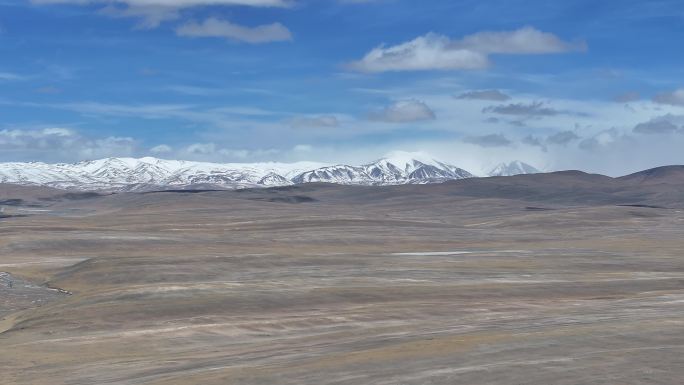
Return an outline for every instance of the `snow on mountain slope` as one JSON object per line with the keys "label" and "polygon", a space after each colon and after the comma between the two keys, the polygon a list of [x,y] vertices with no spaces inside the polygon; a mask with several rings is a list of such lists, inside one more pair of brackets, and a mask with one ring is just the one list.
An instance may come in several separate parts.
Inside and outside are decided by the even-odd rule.
{"label": "snow on mountain slope", "polygon": [[292,185],[293,182],[282,176],[274,172],[271,172],[265,176],[261,178],[257,184],[264,186],[281,186]]}
{"label": "snow on mountain slope", "polygon": [[0,183],[10,183],[26,185],[40,185],[66,189],[85,190],[135,191],[150,188],[182,188],[190,186],[214,186],[224,188],[237,188],[292,185],[301,183],[322,182],[344,184],[367,185],[424,184],[473,177],[468,171],[422,156],[413,158],[404,153],[398,153],[393,156],[360,166],[342,165],[328,165],[314,162],[284,163],[230,163],[224,164],[160,159],[148,157],[139,159],[131,158],[110,158],[69,164],[23,163],[0,163]]}
{"label": "snow on mountain slope", "polygon": [[526,174],[533,174],[542,172],[530,165],[520,161],[514,161],[507,164],[506,163],[502,163],[498,165],[489,172],[487,176],[510,176]]}
{"label": "snow on mountain slope", "polygon": [[363,167],[359,167],[344,165],[336,165],[334,166],[329,166],[305,172],[295,177],[292,181],[296,184],[304,183],[323,182],[341,184],[354,184],[367,185],[372,184],[373,179],[368,176]]}
{"label": "snow on mountain slope", "polygon": [[317,169],[306,172],[291,180],[295,183],[323,182],[341,184],[380,185],[437,183],[446,181],[474,177],[470,173],[460,168],[430,159],[419,160],[399,157],[393,158],[384,158],[371,163],[360,166],[337,165]]}
{"label": "snow on mountain slope", "polygon": [[135,185],[176,186],[203,184],[212,184],[228,187],[246,187],[264,185],[284,185],[291,184],[289,179],[307,170],[323,166],[325,164],[310,162],[304,162],[288,164],[278,163],[228,164],[168,160],[149,158],[138,159],[130,158],[111,158],[68,164],[49,164],[36,162],[28,163],[0,163],[0,182],[30,185],[42,185],[67,189],[90,190],[121,189],[125,186]]}

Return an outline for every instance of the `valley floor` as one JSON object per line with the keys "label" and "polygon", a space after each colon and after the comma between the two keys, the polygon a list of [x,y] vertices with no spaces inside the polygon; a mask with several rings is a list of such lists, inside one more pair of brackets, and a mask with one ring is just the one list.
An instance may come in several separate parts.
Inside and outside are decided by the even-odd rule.
{"label": "valley floor", "polygon": [[3,299],[20,289],[34,282],[69,291],[71,295],[54,291],[41,303],[0,302],[0,380],[0,384],[298,384],[541,384],[678,384],[684,376],[684,213],[680,210],[608,205],[531,208],[532,203],[512,200],[450,197],[410,201],[399,196],[347,198],[332,187],[305,192],[312,199],[301,201],[263,197],[269,192],[214,192],[191,194],[126,194],[58,204],[31,215],[0,220],[0,271],[7,271],[20,286],[0,288]]}

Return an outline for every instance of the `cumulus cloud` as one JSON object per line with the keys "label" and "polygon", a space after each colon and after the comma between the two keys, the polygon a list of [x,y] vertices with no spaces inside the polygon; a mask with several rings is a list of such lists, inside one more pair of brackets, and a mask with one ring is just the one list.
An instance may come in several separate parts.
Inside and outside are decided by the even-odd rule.
{"label": "cumulus cloud", "polygon": [[370,120],[392,123],[402,123],[433,120],[436,119],[435,113],[423,102],[416,100],[406,100],[397,102],[378,111],[371,112],[369,116]]}
{"label": "cumulus cloud", "polygon": [[431,70],[467,70],[482,69],[489,66],[489,60],[486,54],[466,49],[456,49],[451,47],[452,41],[446,36],[430,33],[411,41],[390,47],[380,46],[370,51],[360,60],[349,64],[349,68],[362,72],[371,72]]}
{"label": "cumulus cloud", "polygon": [[473,136],[467,137],[463,139],[464,142],[477,145],[483,147],[505,147],[511,145],[512,141],[510,140],[502,134],[488,134],[490,135],[477,136]]}
{"label": "cumulus cloud", "polygon": [[302,116],[291,118],[286,122],[293,128],[334,128],[339,126],[339,122],[336,116],[326,115],[328,116]]}
{"label": "cumulus cloud", "polygon": [[646,122],[640,123],[633,128],[633,132],[641,134],[663,134],[674,133],[680,131],[680,127],[683,119],[682,117],[669,114],[664,116],[654,118]]}
{"label": "cumulus cloud", "polygon": [[512,98],[498,90],[477,90],[473,91],[466,92],[456,97],[458,99],[478,100],[495,101],[507,101]]}
{"label": "cumulus cloud", "polygon": [[584,150],[591,151],[598,150],[602,148],[610,145],[620,140],[626,139],[628,137],[623,134],[616,129],[613,128],[608,130],[604,130],[598,133],[591,137],[582,140],[579,144],[579,148]]}
{"label": "cumulus cloud", "polygon": [[209,18],[200,23],[193,21],[185,24],[177,28],[176,32],[178,36],[191,37],[214,37],[255,44],[284,41],[288,41],[292,40],[292,34],[286,27],[279,23],[270,24],[253,27],[247,27],[232,23],[228,21],[215,18]]}
{"label": "cumulus cloud", "polygon": [[654,103],[676,106],[684,106],[684,89],[677,89],[677,90],[666,92],[661,93],[656,95],[653,99]]}
{"label": "cumulus cloud", "polygon": [[238,6],[261,7],[290,7],[293,3],[287,0],[30,0],[35,4],[47,5],[48,4],[64,4],[85,5],[98,4],[103,6],[100,12],[107,15],[117,17],[132,17],[141,18],[142,21],[139,26],[145,28],[152,28],[156,27],[163,22],[176,19],[180,17],[180,11],[184,9],[205,6]]}
{"label": "cumulus cloud", "polygon": [[362,72],[409,71],[426,70],[473,70],[487,68],[490,64],[489,54],[548,54],[568,52],[586,49],[586,45],[582,43],[568,43],[553,34],[540,31],[532,27],[527,26],[513,31],[491,32],[481,32],[466,36],[459,40],[453,40],[446,36],[433,33],[418,37],[410,41],[393,46],[381,45],[368,52],[362,59],[348,64],[351,69]]}
{"label": "cumulus cloud", "polygon": [[552,108],[546,106],[541,102],[535,102],[527,104],[523,103],[518,103],[505,105],[491,106],[483,109],[483,113],[494,113],[503,115],[526,116],[532,117],[535,116],[551,116],[558,115],[560,112]]}
{"label": "cumulus cloud", "polygon": [[540,31],[530,26],[526,26],[514,31],[506,31],[496,32],[488,31],[476,33],[465,37],[462,40],[454,42],[454,46],[473,50],[490,54],[547,54],[586,50],[586,44],[582,42],[572,43],[563,41],[554,34]]}

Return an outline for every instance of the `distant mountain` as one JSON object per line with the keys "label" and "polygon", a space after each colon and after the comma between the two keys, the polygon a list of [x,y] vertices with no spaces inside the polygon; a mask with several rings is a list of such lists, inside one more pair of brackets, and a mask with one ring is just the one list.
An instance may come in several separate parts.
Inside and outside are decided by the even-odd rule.
{"label": "distant mountain", "polygon": [[470,173],[457,167],[433,160],[399,159],[392,159],[385,158],[360,166],[338,165],[320,168],[303,173],[293,179],[293,183],[300,183],[323,182],[340,184],[377,185],[420,184],[439,183],[450,180],[456,180],[475,177]]}
{"label": "distant mountain", "polygon": [[147,157],[139,159],[127,158],[111,158],[68,164],[50,164],[34,162],[28,163],[0,163],[0,183],[9,183],[25,185],[39,185],[65,189],[88,190],[125,190],[128,186],[137,185],[140,190],[145,186],[171,186],[212,185],[232,188],[266,186],[291,184],[290,179],[305,171],[323,166],[321,163],[305,162],[286,164],[279,163],[225,164],[169,160],[165,160]]}
{"label": "distant mountain", "polygon": [[488,176],[509,176],[540,173],[541,171],[530,165],[526,163],[519,161],[514,161],[507,164],[506,163],[502,163],[493,168],[488,174]]}
{"label": "distant mountain", "polygon": [[684,165],[674,165],[668,166],[659,167],[635,173],[618,178],[619,180],[630,183],[645,185],[654,185],[663,184],[680,183],[680,181],[684,179]]}
{"label": "distant mountain", "polygon": [[436,183],[474,177],[470,173],[460,168],[425,157],[418,159],[408,157],[404,154],[359,166],[343,165],[329,165],[311,162],[303,162],[288,164],[279,163],[225,164],[158,159],[149,157],[139,159],[129,158],[110,158],[71,164],[21,163],[0,163],[0,183],[40,186],[77,190],[136,191],[167,189],[208,188],[236,188],[282,186],[305,183],[320,182],[353,185],[387,185]]}

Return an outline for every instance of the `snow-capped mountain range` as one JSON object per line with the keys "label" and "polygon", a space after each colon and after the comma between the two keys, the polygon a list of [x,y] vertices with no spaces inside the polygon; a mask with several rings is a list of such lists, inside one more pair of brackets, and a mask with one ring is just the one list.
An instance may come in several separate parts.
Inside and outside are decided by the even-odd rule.
{"label": "snow-capped mountain range", "polygon": [[[395,156],[359,166],[322,164],[313,162],[283,163],[215,163],[169,160],[153,158],[111,158],[68,164],[50,164],[37,162],[23,163],[0,163],[0,183],[46,186],[65,189],[87,191],[107,190],[112,191],[125,191],[148,190],[158,188],[185,188],[196,186],[235,188],[282,186],[305,183],[320,182],[353,185],[370,185],[427,184],[474,177],[471,173],[455,166],[424,157],[417,159],[413,157]],[[514,172],[525,173],[534,168],[520,167],[501,168],[509,174]]]}

